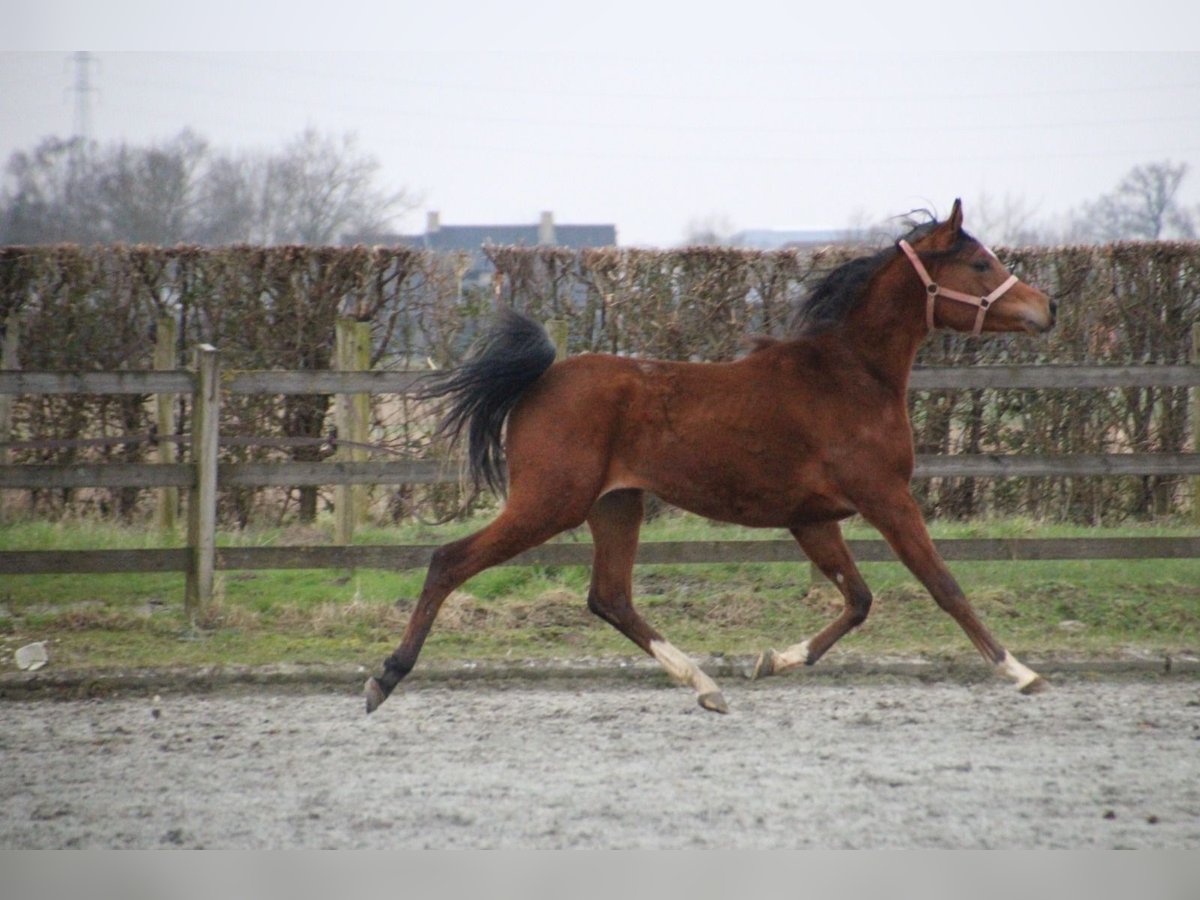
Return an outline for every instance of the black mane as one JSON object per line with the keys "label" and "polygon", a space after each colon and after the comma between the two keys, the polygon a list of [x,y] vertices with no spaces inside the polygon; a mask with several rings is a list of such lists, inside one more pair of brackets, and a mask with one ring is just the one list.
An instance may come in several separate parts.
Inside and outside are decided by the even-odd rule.
{"label": "black mane", "polygon": [[[927,235],[941,223],[926,211],[917,211],[909,217],[910,225],[909,230],[887,247],[871,254],[854,258],[828,271],[798,304],[794,313],[789,330],[793,337],[818,333],[843,322],[864,298],[870,283],[874,277],[897,253],[899,240],[906,240],[912,243]],[[919,223],[912,223],[912,216],[917,213],[927,216],[929,220]],[[958,252],[961,244],[957,244],[946,255]],[[971,240],[964,232],[963,238]]]}

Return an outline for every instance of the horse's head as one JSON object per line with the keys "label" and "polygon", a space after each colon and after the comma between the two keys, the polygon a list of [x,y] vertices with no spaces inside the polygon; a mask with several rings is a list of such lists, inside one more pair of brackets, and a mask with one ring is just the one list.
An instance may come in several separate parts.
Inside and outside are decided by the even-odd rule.
{"label": "horse's head", "polygon": [[908,257],[913,269],[925,286],[927,326],[932,330],[937,327],[973,333],[1019,331],[1041,334],[1054,326],[1057,305],[1045,294],[1009,273],[992,252],[962,229],[962,202],[956,199],[950,216],[912,244],[902,239],[897,245]]}

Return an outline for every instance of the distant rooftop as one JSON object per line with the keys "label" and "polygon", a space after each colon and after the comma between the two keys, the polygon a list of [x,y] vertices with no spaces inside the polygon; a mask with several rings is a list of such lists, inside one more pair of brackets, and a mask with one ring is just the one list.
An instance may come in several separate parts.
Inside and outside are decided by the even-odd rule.
{"label": "distant rooftop", "polygon": [[611,224],[556,224],[552,212],[542,212],[539,222],[532,224],[458,225],[443,225],[438,212],[432,211],[427,214],[425,233],[409,235],[393,233],[349,235],[345,241],[349,243],[398,244],[441,252],[465,251],[472,255],[477,270],[490,269],[482,250],[485,245],[559,246],[577,249],[616,246],[616,226]]}

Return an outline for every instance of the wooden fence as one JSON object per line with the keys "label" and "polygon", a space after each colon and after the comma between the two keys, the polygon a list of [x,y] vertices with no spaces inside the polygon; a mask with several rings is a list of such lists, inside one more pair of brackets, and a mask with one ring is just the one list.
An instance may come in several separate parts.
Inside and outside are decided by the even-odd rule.
{"label": "wooden fence", "polygon": [[[0,572],[6,575],[64,573],[186,572],[185,607],[191,617],[211,599],[215,571],[296,568],[409,568],[427,565],[432,545],[349,545],[349,530],[340,530],[337,545],[218,548],[216,544],[216,506],[219,487],[438,483],[457,480],[457,467],[431,460],[375,461],[343,458],[330,462],[220,464],[218,460],[220,406],[222,394],[336,394],[342,405],[354,404],[356,395],[409,392],[416,375],[393,371],[269,371],[220,373],[216,348],[197,347],[193,370],[100,372],[92,373],[0,370],[0,395],[86,393],[157,395],[189,394],[193,399],[192,451],[189,463],[74,465],[7,465],[0,459],[0,489],[104,487],[183,488],[189,491],[187,545],[178,549],[42,551],[0,551]],[[1188,387],[1200,398],[1200,365],[987,367],[915,369],[909,386],[916,391],[952,388],[1031,388],[1108,389],[1118,387]],[[915,478],[966,476],[981,478],[1056,476],[1200,475],[1200,452],[1182,453],[1038,456],[918,456]],[[1061,538],[1057,539],[963,539],[938,541],[939,550],[949,560],[1000,560],[1200,558],[1200,537]],[[650,541],[640,545],[638,564],[798,562],[803,558],[792,540]],[[509,565],[590,565],[590,543],[545,544],[512,560]],[[863,562],[893,560],[890,550],[882,540],[851,540],[851,550]],[[1192,413],[1200,420],[1195,400]]]}

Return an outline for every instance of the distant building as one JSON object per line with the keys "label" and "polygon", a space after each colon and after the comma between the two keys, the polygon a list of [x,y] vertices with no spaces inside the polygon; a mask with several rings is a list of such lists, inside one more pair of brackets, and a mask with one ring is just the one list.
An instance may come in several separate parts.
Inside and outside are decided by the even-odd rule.
{"label": "distant building", "polygon": [[616,225],[606,224],[556,224],[552,212],[542,212],[539,223],[510,225],[446,225],[441,223],[439,211],[429,211],[427,217],[425,233],[416,235],[382,234],[348,236],[347,243],[398,244],[441,252],[466,252],[471,255],[472,265],[467,274],[468,279],[490,278],[492,268],[483,251],[484,245],[559,246],[578,249],[616,246]]}

